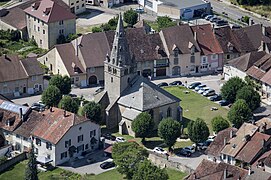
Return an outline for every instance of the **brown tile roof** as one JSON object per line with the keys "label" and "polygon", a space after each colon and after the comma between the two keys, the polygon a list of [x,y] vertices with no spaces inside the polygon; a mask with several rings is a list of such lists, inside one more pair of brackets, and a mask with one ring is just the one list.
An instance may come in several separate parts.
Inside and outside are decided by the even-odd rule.
{"label": "brown tile roof", "polygon": [[58,45],[55,46],[69,74],[71,76],[78,74],[86,73],[86,72],[78,58],[78,57],[76,54],[74,46],[73,47],[72,43],[68,43],[64,44]]}
{"label": "brown tile roof", "polygon": [[204,55],[214,54],[218,54],[223,53],[222,48],[221,48],[219,43],[214,34],[212,29],[211,24],[205,24],[203,25],[191,26],[192,31],[197,34],[197,41]]}
{"label": "brown tile roof", "polygon": [[[25,2],[24,2],[16,6],[17,7],[23,10],[29,7],[36,2],[40,2],[42,0],[30,0]],[[70,8],[69,7],[64,1],[60,0],[51,0],[55,2],[64,8],[68,11],[70,11]]]}
{"label": "brown tile roof", "polygon": [[[20,118],[18,113],[15,113],[4,109],[0,109],[0,115],[2,114],[3,116],[1,121],[0,122],[0,128],[10,132],[14,131],[18,126],[22,123],[21,118]],[[7,123],[9,121],[11,122],[9,126]]]}
{"label": "brown tile roof", "polygon": [[271,155],[271,150],[270,149],[268,150],[257,158],[253,164],[252,166],[257,167],[258,164],[265,161],[266,158]]}
{"label": "brown tile roof", "polygon": [[66,112],[66,117],[64,117],[64,110],[56,108],[53,108],[53,113],[49,110],[42,112],[43,119],[35,128],[32,132],[33,135],[48,141],[56,145],[59,141],[72,126],[85,122],[89,120],[84,117],[77,116],[76,114],[68,112]]}
{"label": "brown tile roof", "polygon": [[0,82],[14,81],[15,80],[24,79],[28,78],[26,73],[23,67],[20,62],[19,57],[16,55],[4,55],[0,57]]}
{"label": "brown tile roof", "polygon": [[202,161],[196,169],[196,170],[189,175],[186,179],[191,180],[201,179],[204,180],[223,180],[224,178],[224,173],[226,173],[226,179],[232,180],[241,179],[245,179],[248,173],[247,171],[238,167],[224,163],[217,163],[207,160],[203,159]]}
{"label": "brown tile roof", "polygon": [[33,3],[32,6],[29,7],[24,10],[26,13],[31,15],[47,23],[50,23],[59,21],[64,20],[74,19],[77,17],[69,11],[68,11],[63,7],[57,3],[53,1],[49,0],[41,0],[43,1]]}
{"label": "brown tile roof", "polygon": [[267,54],[264,56],[253,64],[255,65],[251,67],[247,72],[247,74],[258,80],[261,80],[263,78],[262,82],[270,83],[270,81],[268,77],[271,75],[268,73],[267,72],[271,70],[271,55],[269,54]]}
{"label": "brown tile roof", "polygon": [[248,123],[243,123],[243,124],[236,133],[236,136],[228,141],[227,145],[222,149],[221,154],[225,154],[231,156],[231,157],[235,157],[246,144],[247,142],[245,137],[249,135],[250,137],[254,135],[258,129],[259,128],[255,125]]}
{"label": "brown tile roof", "polygon": [[253,67],[253,64],[262,58],[262,57],[267,53],[263,51],[257,52],[258,51],[254,52],[256,51],[248,53],[247,53],[239,57],[229,61],[228,64],[244,72],[246,72],[252,65]]}
{"label": "brown tile roof", "polygon": [[237,159],[244,162],[251,164],[254,162],[257,157],[256,157],[262,150],[266,145],[265,143],[270,140],[271,136],[269,135],[257,132],[256,132],[243,148],[238,154],[236,157],[236,159]]}
{"label": "brown tile roof", "polygon": [[21,62],[28,76],[39,75],[40,75],[44,74],[44,70],[40,67],[40,63],[37,60],[37,58],[25,58],[27,59],[22,59]]}
{"label": "brown tile roof", "polygon": [[161,30],[160,33],[164,36],[168,51],[171,54],[173,54],[173,47],[176,46],[177,46],[182,54],[190,54],[191,52],[189,48],[189,44],[191,43],[195,46],[196,50],[196,51],[200,51],[200,49],[198,43],[195,41],[193,33],[188,24],[183,24],[185,25],[175,26],[167,28]]}
{"label": "brown tile roof", "polygon": [[269,167],[271,167],[271,155],[270,155],[264,160],[264,164]]}
{"label": "brown tile roof", "polygon": [[229,128],[228,128],[219,132],[212,143],[209,146],[206,151],[207,154],[210,155],[217,157],[220,156],[220,153],[222,149],[223,149],[225,145],[224,144],[224,140],[226,137],[226,141],[227,143],[230,139],[231,130],[234,135],[237,131],[237,129],[232,127],[231,127]]}
{"label": "brown tile roof", "polygon": [[167,58],[167,54],[166,54],[164,45],[163,44],[160,36],[159,33],[153,33],[155,34],[150,34],[148,35],[151,45],[153,51],[155,51],[155,55],[156,55],[155,59]]}
{"label": "brown tile roof", "polygon": [[25,27],[26,29],[26,26],[25,13],[21,8],[16,7],[6,10],[3,9],[1,10],[0,11],[7,11],[7,14],[4,16],[0,17],[0,20],[6,23],[7,24],[11,25],[11,26],[16,28],[20,30],[24,29]]}
{"label": "brown tile roof", "polygon": [[261,79],[261,81],[271,86],[271,68]]}
{"label": "brown tile roof", "polygon": [[246,73],[250,76],[258,80],[259,80],[264,76],[265,72],[258,68],[254,66],[253,66],[249,68]]}

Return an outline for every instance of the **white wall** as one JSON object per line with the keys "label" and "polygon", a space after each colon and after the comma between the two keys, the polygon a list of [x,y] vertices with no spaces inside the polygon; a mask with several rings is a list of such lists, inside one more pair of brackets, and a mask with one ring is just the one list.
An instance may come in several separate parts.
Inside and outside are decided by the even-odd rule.
{"label": "white wall", "polygon": [[228,80],[233,77],[238,77],[244,80],[245,76],[246,78],[246,73],[234,67],[226,65],[225,64],[223,68],[224,78],[226,80]]}

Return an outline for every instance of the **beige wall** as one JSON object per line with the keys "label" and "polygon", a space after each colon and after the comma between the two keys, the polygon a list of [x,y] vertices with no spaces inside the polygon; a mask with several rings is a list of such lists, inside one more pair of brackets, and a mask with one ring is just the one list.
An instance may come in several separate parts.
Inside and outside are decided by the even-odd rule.
{"label": "beige wall", "polygon": [[104,79],[104,67],[102,66],[98,67],[93,67],[87,68],[87,81],[89,84],[89,78],[92,76],[96,76],[97,80],[97,84],[99,84],[99,81],[103,81]]}
{"label": "beige wall", "polygon": [[85,11],[86,9],[86,0],[63,0],[70,8],[72,13],[79,14]]}
{"label": "beige wall", "polygon": [[158,5],[157,10],[157,15],[160,16],[168,16],[175,19],[180,19],[180,9],[172,7],[162,5]]}
{"label": "beige wall", "polygon": [[137,62],[137,71],[140,71],[140,75],[142,75],[144,70],[150,69],[152,73],[151,75],[153,76],[154,68],[154,60],[150,61],[141,61]]}

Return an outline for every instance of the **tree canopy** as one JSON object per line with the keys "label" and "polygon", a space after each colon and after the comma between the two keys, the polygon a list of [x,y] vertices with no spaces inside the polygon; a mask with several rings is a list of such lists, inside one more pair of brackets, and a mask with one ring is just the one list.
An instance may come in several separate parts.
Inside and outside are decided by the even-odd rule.
{"label": "tree canopy", "polygon": [[141,137],[143,142],[144,142],[145,138],[150,132],[153,128],[154,126],[154,122],[150,114],[146,112],[141,112],[132,122],[132,129],[135,133],[136,138],[137,137]]}
{"label": "tree canopy", "polygon": [[218,132],[227,128],[231,126],[230,125],[228,121],[221,116],[216,116],[218,117],[214,117],[211,122],[212,126],[214,132],[218,133]]}
{"label": "tree canopy", "polygon": [[51,85],[55,86],[60,90],[61,94],[69,94],[71,91],[71,79],[67,76],[63,76],[63,77],[60,75],[56,75],[52,77],[49,82],[49,85]]}
{"label": "tree canopy", "polygon": [[181,124],[177,121],[171,118],[165,118],[159,123],[158,128],[158,135],[163,139],[164,143],[168,145],[169,147],[169,151],[170,151],[172,146],[176,143],[177,138],[180,137],[181,133]]}
{"label": "tree canopy", "polygon": [[73,113],[77,113],[79,108],[79,105],[76,100],[75,101],[72,97],[68,96],[64,96],[60,101],[58,107],[65,110]]}
{"label": "tree canopy", "polygon": [[87,118],[89,118],[91,120],[97,122],[95,123],[99,123],[101,120],[101,108],[100,104],[96,103],[93,101],[92,101],[88,103],[83,107],[83,113],[86,114]]}
{"label": "tree canopy", "polygon": [[177,25],[175,24],[177,23],[173,22],[171,18],[167,16],[159,16],[158,18],[157,16],[157,21],[158,27],[161,31],[161,29],[173,26]]}
{"label": "tree canopy", "polygon": [[230,78],[222,87],[221,90],[221,94],[223,98],[231,103],[235,102],[236,98],[236,95],[238,91],[239,90],[247,84],[240,78],[238,77],[232,77],[234,78]]}
{"label": "tree canopy", "polygon": [[129,10],[125,12],[124,13],[124,21],[130,25],[131,26],[132,26],[137,23],[138,17],[138,16],[137,12],[132,9]]}
{"label": "tree canopy", "polygon": [[37,164],[36,159],[34,152],[34,146],[32,141],[31,146],[30,152],[29,154],[29,158],[26,166],[25,175],[25,180],[38,180]]}
{"label": "tree canopy", "polygon": [[259,106],[260,108],[261,99],[259,93],[250,86],[244,86],[244,87],[240,89],[237,93],[236,99],[241,99],[245,100],[245,101],[251,110],[252,111],[258,108]]}
{"label": "tree canopy", "polygon": [[61,99],[62,97],[62,95],[60,91],[56,86],[51,85],[44,91],[43,91],[41,99],[43,103],[47,106],[52,107],[52,106],[56,107]]}
{"label": "tree canopy", "polygon": [[228,113],[228,119],[232,122],[234,127],[239,128],[243,123],[248,121],[252,116],[252,113],[249,107],[243,99],[239,99],[233,104],[229,112]]}
{"label": "tree canopy", "polygon": [[208,127],[204,120],[203,120],[199,118],[198,117],[195,121],[191,121],[189,122],[187,127],[188,129],[188,135],[191,141],[196,142],[194,143],[199,143],[203,142],[207,140],[210,134],[209,131]]}

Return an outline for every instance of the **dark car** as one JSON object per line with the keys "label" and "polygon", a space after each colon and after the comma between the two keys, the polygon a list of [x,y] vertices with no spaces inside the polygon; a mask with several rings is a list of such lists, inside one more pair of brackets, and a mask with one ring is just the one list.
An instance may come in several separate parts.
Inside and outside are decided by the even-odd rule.
{"label": "dark car", "polygon": [[218,102],[220,103],[219,104],[222,106],[226,106],[230,104],[227,100],[222,100]]}
{"label": "dark car", "polygon": [[73,98],[76,98],[78,96],[75,94],[70,94],[72,93],[69,94],[67,95]]}
{"label": "dark car", "polygon": [[176,154],[177,156],[181,156],[190,157],[191,155],[191,153],[183,149],[180,149]]}
{"label": "dark car", "polygon": [[195,82],[191,84],[187,87],[190,89],[193,89],[201,84],[200,82]]}
{"label": "dark car", "polygon": [[32,110],[40,111],[44,111],[46,106],[44,104],[38,103],[33,103],[31,107]]}
{"label": "dark car", "polygon": [[216,22],[216,25],[219,26],[223,26],[228,25],[228,21],[222,20],[220,20]]}
{"label": "dark car", "polygon": [[168,83],[164,82],[159,83],[157,86],[160,87],[164,87],[168,86]]}
{"label": "dark car", "polygon": [[97,93],[98,93],[104,90],[104,87],[100,87],[96,90],[94,91]]}
{"label": "dark car", "polygon": [[233,24],[231,28],[234,29],[238,29],[242,28],[242,26],[235,24]]}
{"label": "dark car", "polygon": [[222,100],[222,99],[221,95],[216,94],[216,95],[209,97],[209,100],[214,101],[218,101]]}
{"label": "dark car", "polygon": [[100,168],[103,169],[108,169],[114,167],[115,167],[115,163],[112,161],[108,161],[106,162],[105,162],[101,164],[100,163]]}
{"label": "dark car", "polygon": [[182,85],[182,82],[180,81],[175,81],[168,84],[171,86]]}
{"label": "dark car", "polygon": [[116,136],[110,134],[110,133],[106,133],[101,136],[104,137],[106,139],[114,141],[116,140]]}

